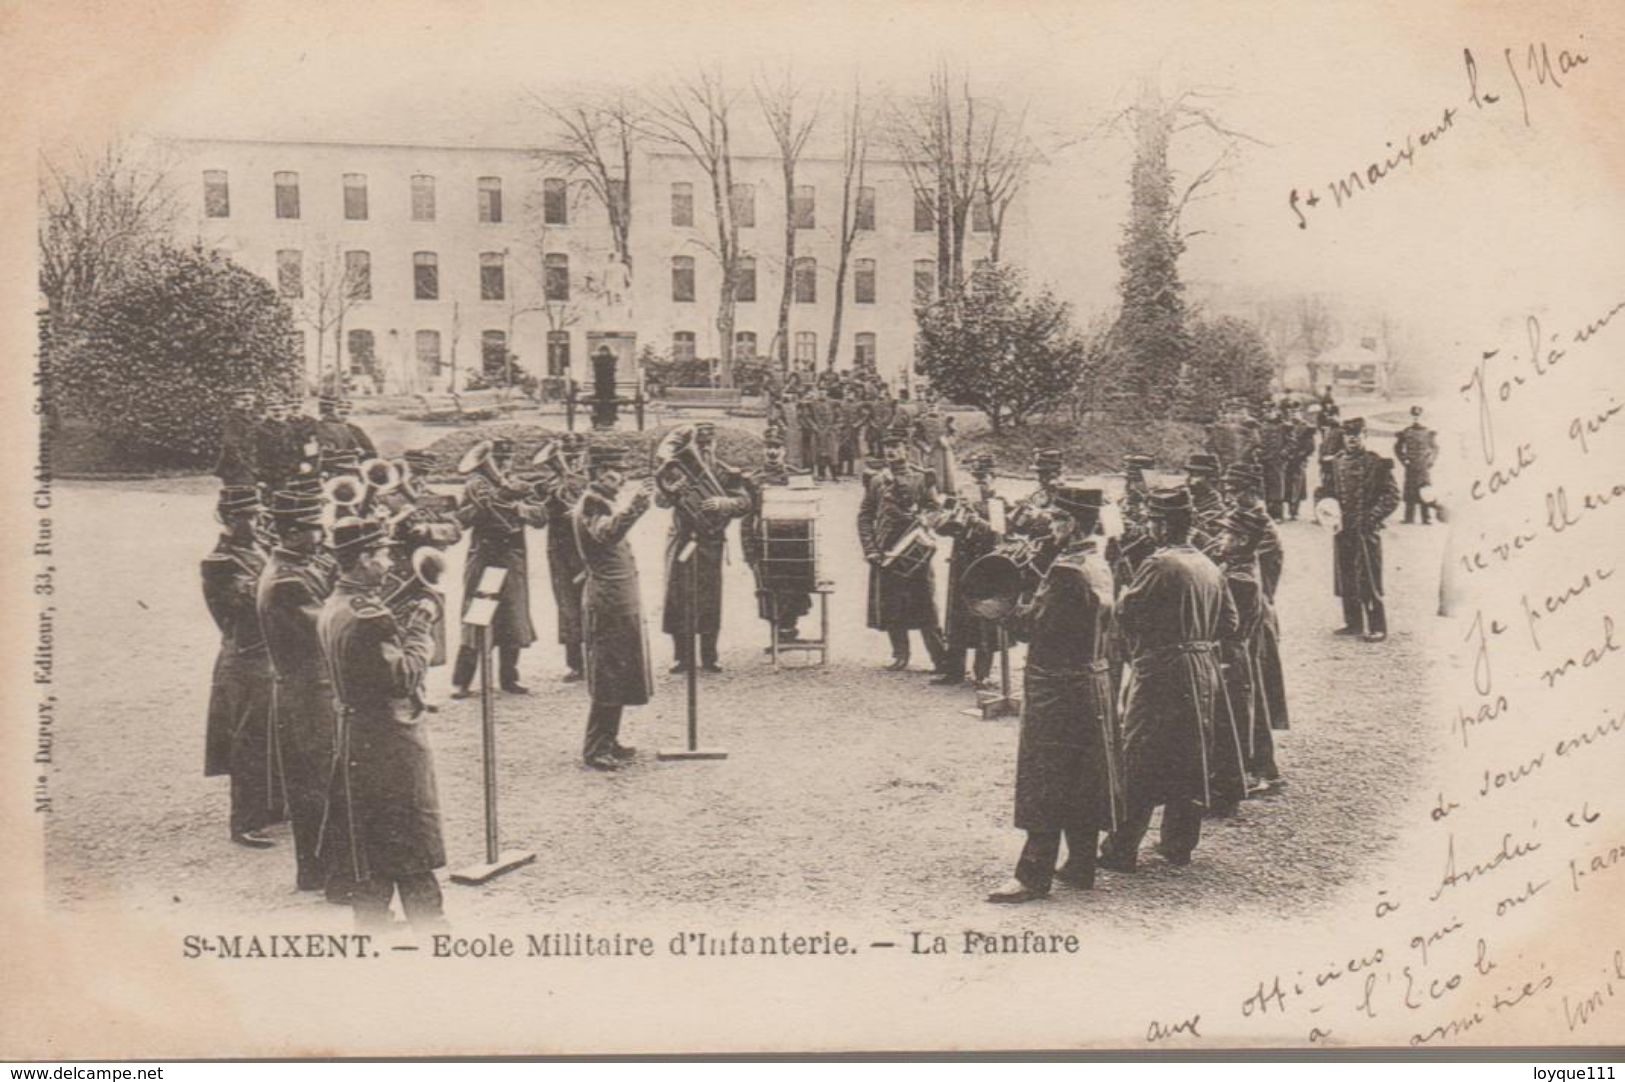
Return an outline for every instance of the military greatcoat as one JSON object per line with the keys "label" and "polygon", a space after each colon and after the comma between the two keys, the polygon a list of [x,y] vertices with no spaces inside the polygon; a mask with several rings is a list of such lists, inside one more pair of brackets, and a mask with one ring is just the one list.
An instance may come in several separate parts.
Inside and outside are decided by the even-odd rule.
{"label": "military greatcoat", "polygon": [[641,502],[618,510],[612,491],[592,483],[579,501],[573,514],[576,538],[588,575],[583,593],[584,637],[588,690],[594,703],[605,705],[642,705],[649,701],[654,687],[636,561],[626,535],[644,511]]}
{"label": "military greatcoat", "polygon": [[1237,613],[1217,565],[1187,544],[1162,548],[1141,563],[1134,579],[1118,599],[1117,616],[1133,660],[1126,682],[1123,726],[1126,787],[1132,803],[1153,805],[1182,800],[1208,803],[1208,772],[1214,749],[1214,711],[1220,687],[1217,642],[1236,633]]}
{"label": "military greatcoat", "polygon": [[271,661],[257,615],[258,584],[266,562],[266,553],[254,543],[240,543],[225,535],[201,565],[204,600],[222,636],[214,668],[207,719],[204,775],[230,774],[233,780],[234,810],[246,818],[237,825],[251,830],[270,815],[273,791],[270,720],[272,691]]}
{"label": "military greatcoat", "polygon": [[427,602],[400,621],[366,585],[344,576],[322,608],[319,620],[320,641],[331,672],[340,710],[336,755],[322,837],[322,856],[362,881],[375,876],[396,879],[431,871],[446,864],[432,753],[422,724],[421,682],[433,648],[433,614]]}
{"label": "military greatcoat", "polygon": [[1338,597],[1354,596],[1366,600],[1382,597],[1383,587],[1381,529],[1400,501],[1400,493],[1393,476],[1393,461],[1372,451],[1351,449],[1339,454],[1330,467],[1330,494],[1338,501],[1342,525],[1334,536],[1334,590]]}
{"label": "military greatcoat", "polygon": [[1011,618],[1030,645],[1024,677],[1024,700],[1018,749],[1014,823],[1017,828],[1035,831],[1066,829],[1085,822],[1111,828],[1123,810],[1114,699],[1105,651],[1113,620],[1113,576],[1096,541],[1087,539],[1068,548],[1053,561],[1031,600],[1017,607]]}
{"label": "military greatcoat", "polygon": [[[753,506],[747,485],[741,475],[730,467],[710,461],[711,470],[727,494],[722,498],[724,506],[705,522],[693,521],[681,507],[673,509],[665,553],[666,577],[662,629],[668,635],[684,636],[689,633],[688,618],[691,578],[694,574],[695,631],[700,634],[716,634],[720,631],[723,587],[723,569],[728,525],[733,519],[747,514]],[[692,541],[694,548],[690,557],[694,567],[678,559]],[[662,497],[658,500],[663,507],[668,501]]]}
{"label": "military greatcoat", "polygon": [[[464,613],[475,596],[475,588],[487,567],[501,567],[507,572],[501,588],[497,611],[489,630],[488,645],[498,648],[524,648],[537,640],[530,612],[529,567],[525,527],[546,525],[546,510],[540,503],[513,500],[504,493],[498,483],[481,473],[469,479],[458,514],[470,537],[463,582]],[[465,625],[463,642],[473,643],[473,630]]]}

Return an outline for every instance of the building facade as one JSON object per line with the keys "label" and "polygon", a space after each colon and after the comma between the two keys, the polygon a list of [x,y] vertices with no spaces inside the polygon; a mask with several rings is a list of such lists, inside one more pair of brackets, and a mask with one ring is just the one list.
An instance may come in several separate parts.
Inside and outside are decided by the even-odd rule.
{"label": "building facade", "polygon": [[[534,376],[586,375],[586,357],[600,336],[635,336],[635,350],[675,358],[720,358],[717,314],[721,280],[712,189],[706,173],[681,153],[647,148],[635,159],[630,187],[630,269],[614,257],[608,213],[596,195],[533,148],[384,145],[213,139],[168,139],[186,232],[272,281],[300,318],[308,371],[314,381],[341,369],[361,391],[428,394],[466,386],[468,373],[515,364]],[[787,345],[791,361],[823,367],[830,357],[843,210],[843,165],[839,159],[803,157],[789,216],[796,222],[796,259],[784,266],[786,207],[780,161],[773,155],[734,154],[732,200],[741,247],[733,356],[774,356],[782,285],[788,272],[792,286]],[[915,298],[935,293],[937,236],[929,205],[919,205],[902,164],[871,159],[852,202],[858,228],[847,267],[835,367],[870,361],[890,380],[906,383],[913,365]],[[992,217],[977,207],[966,235],[966,268],[992,247]],[[1023,221],[1019,201],[1005,216],[1001,247],[1008,258]]]}

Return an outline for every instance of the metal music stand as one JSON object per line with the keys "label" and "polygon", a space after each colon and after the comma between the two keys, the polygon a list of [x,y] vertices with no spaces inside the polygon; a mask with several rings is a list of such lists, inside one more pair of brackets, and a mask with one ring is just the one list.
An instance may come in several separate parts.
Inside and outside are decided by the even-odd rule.
{"label": "metal music stand", "polygon": [[691,540],[679,554],[677,561],[687,565],[688,602],[686,618],[687,654],[687,745],[685,749],[662,749],[657,752],[657,759],[662,761],[679,760],[719,760],[728,758],[727,751],[719,749],[701,749],[698,745],[698,692],[699,642],[697,607],[698,593],[697,543]]}
{"label": "metal music stand", "polygon": [[479,885],[501,874],[534,861],[537,854],[527,850],[500,850],[498,833],[495,728],[490,668],[489,627],[499,607],[501,587],[508,573],[504,568],[485,568],[462,622],[476,628],[476,648],[479,663],[486,856],[486,861],[453,872],[450,876],[452,882],[464,885]]}

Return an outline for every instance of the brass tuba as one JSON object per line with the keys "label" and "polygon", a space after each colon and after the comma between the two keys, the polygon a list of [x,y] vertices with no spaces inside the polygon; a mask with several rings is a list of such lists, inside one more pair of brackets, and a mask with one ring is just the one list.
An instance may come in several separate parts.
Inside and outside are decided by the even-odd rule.
{"label": "brass tuba", "polygon": [[535,497],[544,500],[555,497],[564,506],[573,507],[585,490],[586,477],[572,467],[564,453],[561,441],[553,440],[542,446],[532,458],[531,465],[537,472],[526,475]]}
{"label": "brass tuba", "polygon": [[373,493],[379,495],[392,491],[401,486],[406,477],[404,462],[399,463],[381,458],[372,458],[361,464],[361,475]]}
{"label": "brass tuba", "polygon": [[1057,552],[1057,547],[1050,540],[1027,537],[1011,537],[1001,542],[990,552],[972,562],[961,579],[961,588],[967,607],[979,617],[996,622],[1004,622],[1013,611],[1021,595],[1035,589]]}
{"label": "brass tuba", "polygon": [[656,447],[652,455],[653,478],[658,491],[682,513],[696,529],[708,533],[721,533],[732,517],[728,512],[703,510],[702,504],[708,498],[727,498],[729,494],[699,453],[694,425],[680,425],[667,434]]}
{"label": "brass tuba", "polygon": [[324,495],[331,506],[335,509],[336,517],[342,517],[347,514],[353,515],[368,496],[368,485],[366,481],[351,474],[344,473],[330,478],[323,486]]}
{"label": "brass tuba", "polygon": [[402,619],[416,602],[427,599],[434,603],[438,609],[443,603],[444,581],[447,565],[446,555],[436,547],[426,545],[413,550],[411,557],[411,575],[403,579],[391,577],[382,590],[384,604]]}

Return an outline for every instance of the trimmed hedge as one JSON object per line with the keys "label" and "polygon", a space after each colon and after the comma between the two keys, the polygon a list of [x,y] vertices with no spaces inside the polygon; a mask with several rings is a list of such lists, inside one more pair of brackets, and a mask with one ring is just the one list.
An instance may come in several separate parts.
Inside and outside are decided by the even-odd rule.
{"label": "trimmed hedge", "polygon": [[[468,449],[482,440],[503,437],[515,442],[514,470],[528,470],[531,458],[545,443],[564,434],[563,430],[523,423],[503,423],[462,429],[446,434],[426,448],[437,457],[433,480],[451,480],[456,478],[456,465]],[[642,431],[586,432],[590,444],[622,447],[628,452],[628,473],[637,476],[647,472],[653,451],[660,439],[676,425],[667,425]],[[763,460],[763,442],[759,435],[738,427],[717,425],[717,453],[728,464],[744,469],[759,467]]]}
{"label": "trimmed hedge", "polygon": [[1061,449],[1067,473],[1076,474],[1120,473],[1122,456],[1127,453],[1150,453],[1160,470],[1174,470],[1190,453],[1206,450],[1206,434],[1202,425],[1173,421],[1140,421],[1091,417],[1079,423],[1031,423],[996,434],[986,429],[967,434],[957,441],[957,449],[962,461],[975,452],[990,451],[996,456],[1001,474],[1024,475],[1029,472],[1035,450],[1042,448]]}

